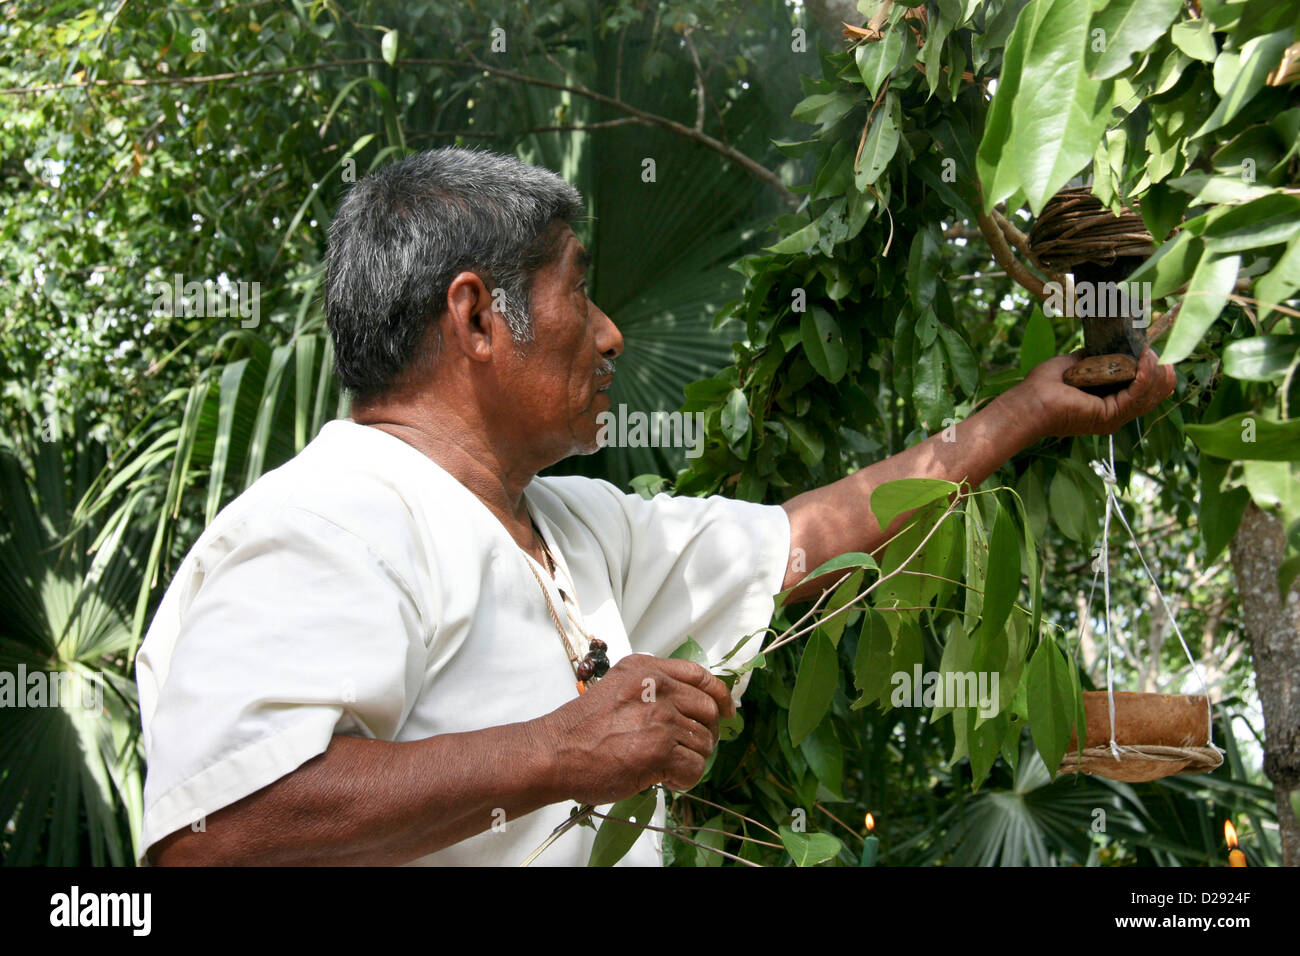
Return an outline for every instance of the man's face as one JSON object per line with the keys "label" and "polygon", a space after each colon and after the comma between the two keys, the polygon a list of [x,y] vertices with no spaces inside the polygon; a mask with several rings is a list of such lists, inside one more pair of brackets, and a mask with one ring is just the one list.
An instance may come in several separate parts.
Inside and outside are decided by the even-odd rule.
{"label": "man's face", "polygon": [[533,339],[520,355],[510,354],[503,363],[502,374],[510,378],[505,391],[513,406],[506,410],[521,442],[556,461],[575,453],[589,453],[597,449],[598,414],[612,407],[607,390],[612,380],[612,363],[623,351],[623,338],[611,320],[588,297],[586,274],[591,259],[570,228],[564,227],[559,257],[536,273],[532,287]]}

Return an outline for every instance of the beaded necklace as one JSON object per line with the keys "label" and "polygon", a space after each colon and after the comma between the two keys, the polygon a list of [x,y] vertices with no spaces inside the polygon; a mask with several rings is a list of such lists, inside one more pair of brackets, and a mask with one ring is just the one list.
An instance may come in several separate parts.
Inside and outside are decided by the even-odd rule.
{"label": "beaded necklace", "polygon": [[[588,633],[569,608],[567,595],[564,588],[557,583],[568,619],[588,643],[588,653],[580,659],[560,619],[549,592],[537,571],[533,561],[529,561],[529,568],[541,589],[554,625],[574,669],[579,694],[584,694],[590,685],[605,675],[609,668],[606,643]],[[548,570],[554,580],[559,567],[535,523],[531,527],[546,559]],[[572,600],[577,604],[576,590],[569,581],[570,590],[574,591]],[[581,607],[577,605],[579,616],[582,616]]]}

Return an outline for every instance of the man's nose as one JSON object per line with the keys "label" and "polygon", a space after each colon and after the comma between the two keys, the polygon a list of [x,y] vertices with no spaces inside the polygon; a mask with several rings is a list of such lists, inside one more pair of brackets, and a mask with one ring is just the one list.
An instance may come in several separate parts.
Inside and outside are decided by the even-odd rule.
{"label": "man's nose", "polygon": [[621,355],[624,347],[623,337],[617,327],[607,314],[592,301],[592,306],[598,314],[597,342],[600,354],[608,358],[616,358]]}

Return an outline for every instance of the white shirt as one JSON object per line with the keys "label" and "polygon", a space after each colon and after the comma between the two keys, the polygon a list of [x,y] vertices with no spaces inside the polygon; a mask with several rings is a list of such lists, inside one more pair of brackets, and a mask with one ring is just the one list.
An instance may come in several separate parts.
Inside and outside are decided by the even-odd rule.
{"label": "white shirt", "polygon": [[[480,499],[419,450],[377,429],[342,420],[330,422],[297,457],[260,479],[219,514],[187,555],[166,592],[138,656],[137,672],[147,769],[140,860],[152,844],[282,777],[326,749],[334,733],[406,741],[529,720],[553,711],[576,697],[574,672],[530,565],[537,567]],[[716,662],[744,636],[768,626],[787,565],[790,531],[784,509],[717,497],[644,499],[603,481],[574,477],[537,478],[524,489],[528,508],[581,605],[584,630],[606,642],[611,663],[634,651],[667,657],[689,636]],[[553,804],[413,862],[426,865],[515,865],[567,818],[574,803]],[[594,830],[577,826],[539,857],[538,865],[584,865]],[[626,865],[661,865],[662,834],[647,830],[624,859]],[[738,666],[758,651],[757,635],[733,660]],[[566,616],[554,583],[541,573],[559,614]],[[662,800],[653,825],[663,826]]]}

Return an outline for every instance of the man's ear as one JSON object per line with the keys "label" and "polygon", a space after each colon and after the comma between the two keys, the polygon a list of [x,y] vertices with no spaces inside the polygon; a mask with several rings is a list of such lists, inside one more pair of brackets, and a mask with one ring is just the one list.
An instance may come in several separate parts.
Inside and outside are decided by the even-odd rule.
{"label": "man's ear", "polygon": [[466,271],[455,276],[449,286],[447,297],[447,311],[442,328],[444,348],[457,348],[474,361],[489,361],[494,345],[499,344],[501,335],[509,332],[497,310],[490,291],[477,273]]}

